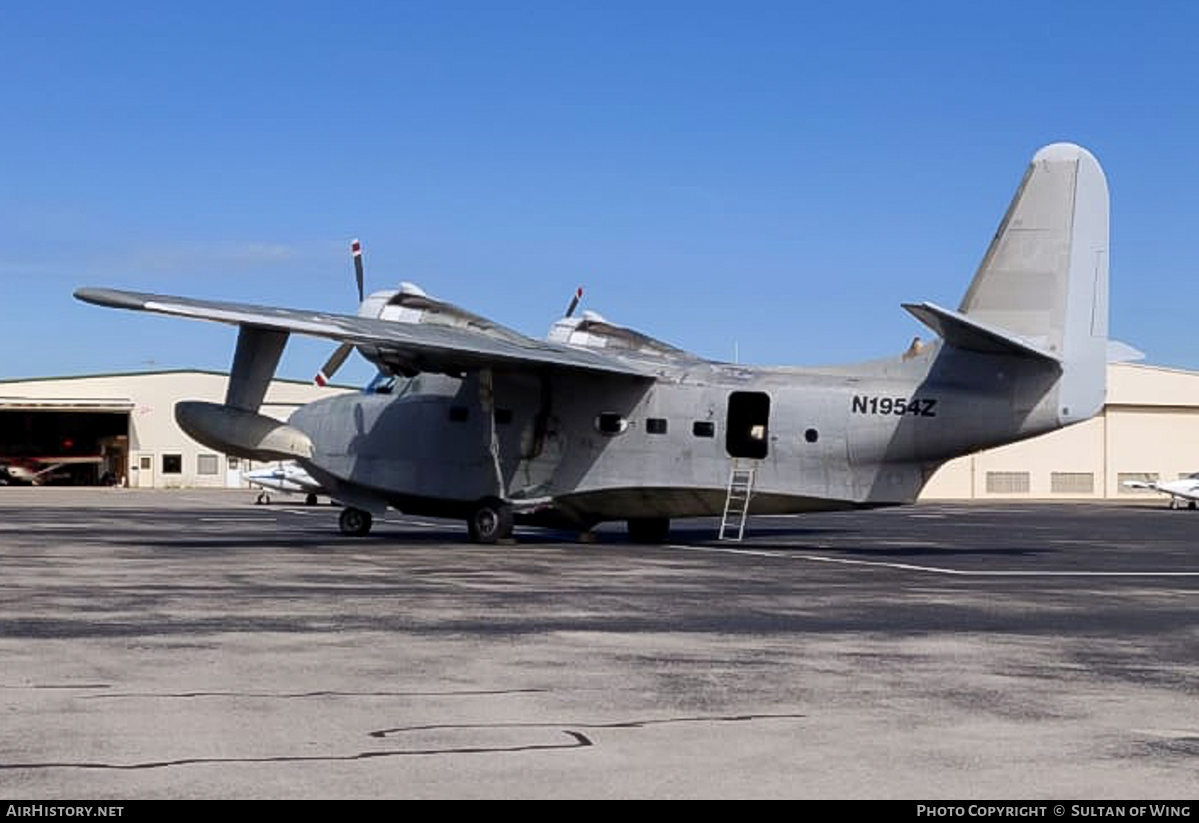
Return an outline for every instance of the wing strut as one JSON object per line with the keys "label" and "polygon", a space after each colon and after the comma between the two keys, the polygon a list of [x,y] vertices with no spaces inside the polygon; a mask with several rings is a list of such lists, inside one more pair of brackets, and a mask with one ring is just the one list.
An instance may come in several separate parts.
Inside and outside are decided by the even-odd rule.
{"label": "wing strut", "polygon": [[265,396],[289,336],[290,332],[251,325],[240,325],[238,339],[224,405],[250,412],[257,412]]}
{"label": "wing strut", "polygon": [[488,451],[491,457],[495,475],[497,497],[502,500],[507,500],[506,487],[503,476],[499,453],[499,444],[495,418],[494,385],[493,373],[491,368],[484,368],[479,373],[479,386],[480,402],[488,423]]}

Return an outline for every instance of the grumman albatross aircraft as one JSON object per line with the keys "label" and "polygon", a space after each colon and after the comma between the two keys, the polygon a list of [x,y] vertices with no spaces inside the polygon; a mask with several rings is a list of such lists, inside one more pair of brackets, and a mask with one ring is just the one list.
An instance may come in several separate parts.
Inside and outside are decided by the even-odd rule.
{"label": "grumman albatross aircraft", "polygon": [[[362,296],[356,316],[90,288],[76,291],[78,299],[101,305],[226,323],[240,327],[225,403],[177,403],[176,419],[193,438],[215,450],[254,460],[296,460],[344,509],[339,523],[344,534],[362,535],[388,506],[412,514],[463,518],[475,541],[492,542],[510,535],[514,521],[587,529],[603,521],[625,520],[634,542],[665,541],[671,519],[725,514],[721,536],[740,536],[745,514],[860,508],[912,503],[937,466],[955,457],[1033,436],[1088,419],[1104,404],[1108,339],[1108,190],[1099,162],[1080,146],[1062,143],[1037,151],[958,309],[922,302],[903,306],[941,339],[895,358],[849,366],[813,368],[759,367],[711,362],[590,314],[558,320],[545,341],[537,341],[410,287]],[[329,338],[342,344],[324,371],[329,374],[353,348],[379,367],[382,376],[367,392],[310,402],[283,424],[257,412],[291,333]]]}

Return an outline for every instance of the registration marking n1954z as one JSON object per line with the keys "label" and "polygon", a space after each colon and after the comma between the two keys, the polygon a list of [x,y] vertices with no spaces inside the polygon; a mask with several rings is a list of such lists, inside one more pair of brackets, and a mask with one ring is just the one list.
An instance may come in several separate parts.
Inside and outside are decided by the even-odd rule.
{"label": "registration marking n1954z", "polygon": [[935,417],[938,400],[934,398],[919,398],[887,397],[855,395],[852,401],[851,413],[858,414],[891,415],[900,416],[904,415],[924,417]]}

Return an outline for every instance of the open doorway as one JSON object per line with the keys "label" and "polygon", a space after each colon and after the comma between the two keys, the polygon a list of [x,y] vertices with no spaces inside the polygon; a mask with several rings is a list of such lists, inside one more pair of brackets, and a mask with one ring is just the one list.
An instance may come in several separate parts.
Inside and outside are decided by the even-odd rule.
{"label": "open doorway", "polygon": [[768,453],[770,398],[768,394],[761,392],[734,392],[729,395],[726,430],[726,450],[731,457],[763,460]]}

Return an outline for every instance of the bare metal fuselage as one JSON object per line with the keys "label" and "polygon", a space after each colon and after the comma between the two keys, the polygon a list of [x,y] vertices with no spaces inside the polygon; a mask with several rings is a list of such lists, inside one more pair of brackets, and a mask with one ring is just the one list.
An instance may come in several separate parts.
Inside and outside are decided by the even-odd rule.
{"label": "bare metal fuselage", "polygon": [[495,458],[492,454],[492,419],[477,376],[457,379],[425,375],[393,394],[340,395],[298,409],[289,423],[309,436],[316,450],[307,464],[324,485],[359,490],[408,513],[462,516],[479,499],[490,496],[511,500],[526,514],[581,524],[632,518],[720,515],[733,459],[752,462],[757,470],[752,512],[779,513],[912,503],[930,474],[946,459],[1058,427],[1055,405],[1058,369],[1046,366],[1042,379],[1029,379],[1028,364],[1020,363],[1021,381],[1007,381],[1011,359],[934,345],[913,357],[832,369],[762,369],[697,361],[662,364],[657,377],[638,381],[562,371],[494,373]]}

